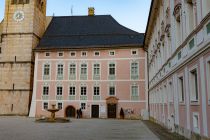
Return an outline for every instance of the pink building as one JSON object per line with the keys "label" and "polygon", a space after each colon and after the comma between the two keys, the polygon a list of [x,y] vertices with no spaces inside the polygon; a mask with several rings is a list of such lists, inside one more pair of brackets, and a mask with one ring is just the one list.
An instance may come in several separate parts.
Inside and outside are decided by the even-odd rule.
{"label": "pink building", "polygon": [[91,15],[87,16],[55,17],[54,16],[39,44],[35,49],[35,61],[34,84],[32,102],[29,116],[34,117],[48,116],[50,115],[45,109],[50,108],[53,103],[61,110],[56,115],[60,117],[76,117],[76,110],[82,108],[83,118],[119,118],[121,107],[124,111],[125,117],[129,118],[138,118],[144,113],[147,108],[147,96],[145,93],[146,83],[145,76],[146,56],[142,46],[144,37],[144,34],[140,34],[124,27],[119,24],[110,15],[96,16]]}
{"label": "pink building", "polygon": [[170,130],[178,133],[190,139],[210,139],[210,60],[210,0],[152,0],[152,2],[145,38],[144,46],[148,53],[149,93],[149,97],[150,119],[164,126]]}

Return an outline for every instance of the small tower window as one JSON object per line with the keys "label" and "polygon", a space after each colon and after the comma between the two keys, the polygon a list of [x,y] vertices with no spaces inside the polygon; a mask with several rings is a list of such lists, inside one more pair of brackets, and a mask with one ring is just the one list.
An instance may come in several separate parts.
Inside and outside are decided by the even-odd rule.
{"label": "small tower window", "polygon": [[12,4],[29,4],[30,0],[12,0],[11,3]]}

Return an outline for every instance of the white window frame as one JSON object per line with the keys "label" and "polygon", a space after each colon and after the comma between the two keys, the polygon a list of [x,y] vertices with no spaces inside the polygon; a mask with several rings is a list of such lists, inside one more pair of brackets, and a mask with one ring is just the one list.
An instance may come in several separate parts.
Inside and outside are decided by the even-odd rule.
{"label": "white window frame", "polygon": [[71,74],[70,73],[70,68],[72,67],[70,67],[73,63],[75,66],[75,81],[77,78],[77,64],[73,62],[72,62],[68,64],[68,77],[69,75],[68,79],[69,79]]}
{"label": "white window frame", "polygon": [[[109,85],[108,88],[108,96],[116,96],[116,85]],[[113,87],[115,88],[115,94],[114,95],[110,95],[110,88]]]}
{"label": "white window frame", "polygon": [[[87,108],[87,103],[85,102],[81,102],[80,105],[81,110],[85,111]],[[85,109],[82,108],[82,104],[85,104]]]}
{"label": "white window frame", "polygon": [[92,64],[92,78],[94,81],[94,75],[95,77],[94,70],[95,69],[94,65],[97,64],[99,65],[99,74],[98,75],[100,78],[101,80],[101,63],[96,62]]}
{"label": "white window frame", "polygon": [[173,103],[174,98],[173,91],[173,84],[171,80],[168,82],[169,87],[169,91],[168,92],[170,93],[169,98],[169,102],[172,103]]}
{"label": "white window frame", "polygon": [[[87,85],[81,85],[80,88],[80,96],[87,96],[88,94],[88,89]],[[82,95],[82,87],[85,87],[86,89],[86,94],[84,95]]]}
{"label": "white window frame", "polygon": [[[109,52],[109,56],[115,56],[115,51],[114,50],[110,50]],[[113,55],[111,54],[113,51],[114,54]]]}
{"label": "white window frame", "polygon": [[[42,96],[49,96],[50,90],[50,89],[49,85],[45,85],[45,83],[42,87]],[[46,95],[44,95],[44,88],[47,87],[48,87],[48,94]]]}
{"label": "white window frame", "polygon": [[59,62],[56,64],[56,79],[57,79],[59,74],[58,73],[58,65],[63,65],[63,73],[62,76],[64,80],[65,67],[65,65],[63,63]]}
{"label": "white window frame", "polygon": [[[56,96],[63,96],[64,89],[62,85],[57,85],[56,88]],[[58,87],[62,87],[62,94],[60,95],[58,95],[57,89]]]}
{"label": "white window frame", "polygon": [[59,110],[63,110],[63,106],[63,102],[57,102],[57,105],[56,103],[58,110],[59,108],[59,103],[61,103],[62,105],[62,109]]}
{"label": "white window frame", "polygon": [[[48,52],[45,52],[45,57],[50,57],[50,54],[52,53]],[[46,55],[49,54],[49,56]]]}
{"label": "white window frame", "polygon": [[[100,56],[100,51],[94,51],[94,56]],[[96,55],[97,52],[99,55]]]}
{"label": "white window frame", "polygon": [[[70,57],[76,57],[76,53],[76,51],[70,51],[70,56]],[[73,56],[71,54],[74,53],[75,55]]]}
{"label": "white window frame", "polygon": [[[178,88],[177,87],[178,91],[179,95],[178,93],[179,98],[179,102],[180,104],[184,104],[185,103],[185,81],[183,73],[182,75],[181,73],[178,77],[177,82],[179,83],[177,84]],[[181,80],[180,82],[181,79],[182,77],[182,88],[181,86],[181,82],[180,84]],[[183,98],[184,100],[182,100],[182,95],[183,93]]]}
{"label": "white window frame", "polygon": [[[198,76],[199,78],[198,73],[199,75],[198,71],[198,67],[199,66],[195,65],[189,69],[189,80],[188,78],[189,82],[190,96],[190,103],[193,104],[199,104],[200,97],[199,96],[200,93],[199,90],[200,92],[199,87],[199,80]],[[194,99],[197,97],[192,96],[192,89],[193,90],[195,89],[193,89],[195,85],[194,86],[190,83],[192,83],[192,72],[195,71],[196,71],[197,75],[197,88],[198,96],[198,100]],[[196,95],[196,91],[194,91],[193,92],[195,92],[195,96]]]}
{"label": "white window frame", "polygon": [[110,65],[113,64],[115,65],[115,68],[114,66],[115,70],[115,72],[114,70],[115,74],[112,76],[116,76],[116,67],[116,63],[114,62],[109,62],[108,65],[108,74],[109,76],[113,74],[110,74]]}
{"label": "white window frame", "polygon": [[[43,62],[42,69],[42,78],[44,81],[44,76],[49,76],[49,80],[51,76],[51,64],[49,62],[45,62],[44,64]],[[45,75],[44,72],[45,74],[45,65],[49,65],[49,75]]]}
{"label": "white window frame", "polygon": [[[64,52],[58,52],[57,55],[59,57],[64,57]],[[62,56],[58,55],[61,53],[62,53]]]}
{"label": "white window frame", "polygon": [[[89,52],[86,51],[81,51],[81,57],[87,57],[89,55],[87,53]],[[86,55],[83,55],[83,53],[86,53]]]}
{"label": "white window frame", "polygon": [[130,85],[130,96],[132,97],[133,96],[133,92],[132,91],[134,90],[132,90],[134,86],[137,87],[137,95],[134,96],[139,96],[139,84],[138,86],[135,82],[134,84]]}
{"label": "white window frame", "polygon": [[47,103],[48,105],[48,110],[49,108],[49,102],[48,101],[44,101],[43,103],[42,101],[42,110],[45,111],[44,107],[44,103]]}
{"label": "white window frame", "polygon": [[[139,62],[138,61],[132,61],[130,62],[130,79],[134,79],[132,78],[133,74],[132,74],[132,65],[133,63],[137,63],[137,73],[136,76],[138,76],[138,79],[137,80],[139,79],[140,76],[139,74]],[[136,80],[136,79],[135,79]]]}
{"label": "white window frame", "polygon": [[[101,89],[99,85],[94,85],[93,88],[93,96],[100,96],[101,94]],[[99,95],[95,95],[95,91],[94,88],[97,87],[99,88]]]}
{"label": "white window frame", "polygon": [[[76,86],[74,85],[70,85],[68,89],[68,93],[69,91],[68,96],[76,96]],[[70,88],[73,87],[75,88],[75,94],[74,95],[70,95]]]}
{"label": "white window frame", "polygon": [[[138,56],[138,49],[132,49],[131,51],[131,55],[134,56]],[[136,51],[136,54],[133,54],[134,51]]]}

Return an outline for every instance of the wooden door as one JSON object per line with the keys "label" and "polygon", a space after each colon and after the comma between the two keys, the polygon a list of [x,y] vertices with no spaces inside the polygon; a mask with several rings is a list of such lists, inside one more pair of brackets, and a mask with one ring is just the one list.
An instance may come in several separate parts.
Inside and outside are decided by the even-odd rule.
{"label": "wooden door", "polygon": [[99,118],[99,105],[92,105],[92,118]]}
{"label": "wooden door", "polygon": [[108,113],[107,111],[108,115],[108,118],[116,118],[116,104],[108,104]]}

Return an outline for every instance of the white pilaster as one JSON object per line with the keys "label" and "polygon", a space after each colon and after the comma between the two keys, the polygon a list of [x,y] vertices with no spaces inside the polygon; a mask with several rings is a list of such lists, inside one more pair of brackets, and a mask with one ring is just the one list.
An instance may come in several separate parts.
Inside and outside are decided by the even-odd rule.
{"label": "white pilaster", "polygon": [[206,102],[206,83],[205,79],[204,64],[204,60],[202,56],[200,59],[200,79],[201,85],[200,83],[201,87],[201,95],[200,93],[202,100],[202,115],[203,119],[202,117],[203,122],[202,122],[203,124],[204,136],[208,136],[207,123],[207,117]]}
{"label": "white pilaster", "polygon": [[186,116],[187,125],[187,129],[190,130],[190,94],[189,85],[189,81],[188,68],[186,67],[184,71],[185,72],[184,76],[185,76],[184,80],[185,78],[184,82],[185,80],[185,89],[186,97],[185,95],[186,99],[185,101],[186,103],[186,114],[187,118]]}
{"label": "white pilaster", "polygon": [[174,94],[174,102],[175,116],[174,114],[175,120],[175,124],[179,125],[179,102],[178,98],[177,83],[177,75],[176,73],[173,77],[173,83],[175,88],[173,88],[174,92],[173,90]]}
{"label": "white pilaster", "polygon": [[35,65],[34,76],[33,91],[32,95],[32,99],[29,115],[29,117],[35,117],[36,109],[36,98],[37,84],[37,79],[38,65],[38,53],[35,53]]}

